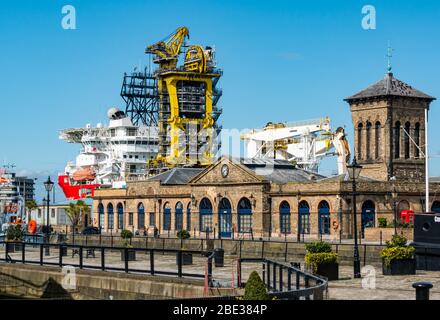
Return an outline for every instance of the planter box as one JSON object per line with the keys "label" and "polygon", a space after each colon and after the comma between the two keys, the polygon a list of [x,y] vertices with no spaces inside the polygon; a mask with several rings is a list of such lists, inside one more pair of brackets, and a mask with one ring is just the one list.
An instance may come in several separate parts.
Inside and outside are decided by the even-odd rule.
{"label": "planter box", "polygon": [[[131,250],[129,249],[127,253],[127,261],[135,261],[136,259],[136,252],[135,250]],[[124,261],[125,261],[125,250],[121,251],[121,260]]]}
{"label": "planter box", "polygon": [[[193,257],[191,253],[182,253],[182,265],[192,265],[193,263]],[[176,265],[178,265],[178,261],[179,257],[178,253],[176,253]]]}
{"label": "planter box", "polygon": [[326,263],[324,264],[318,264],[316,274],[325,277],[330,281],[337,280],[339,279],[339,264],[337,263]]}
{"label": "planter box", "polygon": [[416,273],[416,263],[415,259],[400,259],[398,260],[392,260],[390,264],[390,266],[386,266],[384,262],[382,262],[382,265],[383,275],[415,275]]}

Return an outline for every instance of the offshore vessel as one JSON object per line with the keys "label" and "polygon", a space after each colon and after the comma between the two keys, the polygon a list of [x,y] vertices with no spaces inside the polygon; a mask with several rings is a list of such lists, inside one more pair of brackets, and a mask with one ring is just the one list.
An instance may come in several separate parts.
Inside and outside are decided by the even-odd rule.
{"label": "offshore vessel", "polygon": [[156,156],[158,149],[158,126],[135,126],[127,115],[122,111],[116,108],[111,108],[108,112],[109,123],[107,127],[99,123],[95,128],[88,124],[83,128],[66,129],[61,131],[60,138],[70,143],[77,143],[82,145],[82,149],[76,158],[75,162],[68,162],[64,172],[58,175],[58,183],[68,200],[74,200],[94,196],[94,190],[98,187],[124,188],[127,180],[136,180],[144,177],[146,173],[146,164],[149,159]]}
{"label": "offshore vessel", "polygon": [[[147,47],[145,53],[150,54],[154,63],[159,66],[153,71],[146,68],[142,71],[135,70],[130,74],[125,74],[121,92],[121,96],[126,104],[125,112],[114,108],[109,110],[108,115],[110,123],[106,128],[99,123],[95,128],[88,125],[84,128],[68,129],[61,131],[60,138],[68,142],[82,144],[82,149],[75,162],[69,162],[63,173],[59,174],[58,183],[69,200],[92,197],[96,188],[108,187],[115,188],[124,188],[128,180],[144,179],[148,176],[157,174],[177,166],[192,166],[205,167],[213,163],[221,145],[217,139],[222,127],[217,125],[217,120],[222,112],[217,103],[222,94],[222,90],[215,88],[223,72],[216,67],[213,48],[196,45],[186,46],[185,39],[189,37],[189,30],[185,27],[180,27],[167,38]],[[182,52],[184,56],[183,65],[178,66],[178,58]]]}

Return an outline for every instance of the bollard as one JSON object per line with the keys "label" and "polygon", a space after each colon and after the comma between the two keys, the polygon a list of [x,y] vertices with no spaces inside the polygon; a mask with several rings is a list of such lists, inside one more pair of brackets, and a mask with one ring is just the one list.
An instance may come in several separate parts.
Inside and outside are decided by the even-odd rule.
{"label": "bollard", "polygon": [[429,291],[433,286],[431,283],[427,282],[417,282],[413,284],[412,287],[416,289],[416,300],[429,300]]}

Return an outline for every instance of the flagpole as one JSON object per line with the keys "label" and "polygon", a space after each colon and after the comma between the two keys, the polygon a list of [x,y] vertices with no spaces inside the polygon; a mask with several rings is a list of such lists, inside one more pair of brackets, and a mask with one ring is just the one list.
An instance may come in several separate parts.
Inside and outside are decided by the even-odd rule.
{"label": "flagpole", "polygon": [[426,107],[425,110],[425,211],[427,214],[430,210],[429,209],[429,161],[428,140],[428,107]]}

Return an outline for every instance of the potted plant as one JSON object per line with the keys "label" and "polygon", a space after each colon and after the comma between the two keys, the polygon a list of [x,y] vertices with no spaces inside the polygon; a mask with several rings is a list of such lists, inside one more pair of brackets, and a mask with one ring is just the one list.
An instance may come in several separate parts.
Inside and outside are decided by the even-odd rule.
{"label": "potted plant", "polygon": [[326,277],[330,281],[334,280],[338,280],[339,276],[339,265],[337,261],[338,257],[337,253],[332,252],[332,249],[330,244],[321,241],[312,243],[306,245],[306,250],[305,261],[308,267],[312,269],[313,273]]}
{"label": "potted plant", "polygon": [[378,222],[379,228],[386,228],[387,226],[387,219],[382,217],[380,218],[378,218]]}
{"label": "potted plant", "polygon": [[382,267],[384,275],[411,275],[416,274],[416,263],[414,257],[415,248],[407,245],[407,239],[403,236],[394,234],[391,241],[386,241],[386,247],[382,249],[380,254],[382,259]]}
{"label": "potted plant", "polygon": [[[182,252],[182,265],[192,265],[193,258],[191,253]],[[185,240],[190,238],[190,233],[186,230],[181,230],[177,232],[177,237],[182,240]],[[179,254],[180,253],[176,253],[176,264],[178,264]],[[183,246],[182,245],[182,250],[184,250]]]}
{"label": "potted plant", "polygon": [[17,243],[23,241],[23,231],[21,227],[22,226],[18,224],[16,225],[12,225],[8,227],[6,234],[6,238],[8,249],[9,252],[13,252],[17,250],[21,250],[21,243]]}
{"label": "potted plant", "polygon": [[[127,251],[127,261],[135,261],[136,259],[136,251],[129,248],[133,248],[133,247],[130,242],[131,238],[133,237],[133,233],[129,230],[125,229],[121,231],[121,238],[124,239],[123,248],[128,248]],[[121,253],[121,260],[125,262],[125,251],[127,250],[122,250]]]}
{"label": "potted plant", "polygon": [[257,272],[253,271],[250,275],[246,283],[245,288],[245,292],[243,298],[243,300],[268,300],[270,299],[268,294],[267,289],[264,283]]}

